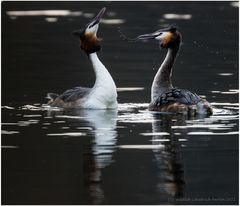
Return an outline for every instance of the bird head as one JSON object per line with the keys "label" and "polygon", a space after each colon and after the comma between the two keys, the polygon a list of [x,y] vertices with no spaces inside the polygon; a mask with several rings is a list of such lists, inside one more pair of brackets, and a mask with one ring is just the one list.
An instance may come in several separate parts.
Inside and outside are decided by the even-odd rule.
{"label": "bird head", "polygon": [[105,12],[106,8],[104,6],[95,18],[93,19],[83,28],[72,32],[72,34],[78,37],[79,37],[81,46],[81,50],[82,49],[88,54],[100,51],[101,47],[98,43],[102,40],[97,37],[97,33],[99,26],[100,21],[102,17]]}
{"label": "bird head", "polygon": [[163,28],[158,30],[154,32],[149,34],[145,34],[141,35],[136,38],[137,40],[141,40],[154,39],[159,41],[161,47],[164,48],[169,48],[177,46],[181,43],[181,39],[182,39],[180,32],[178,32],[176,27],[171,26],[169,27]]}

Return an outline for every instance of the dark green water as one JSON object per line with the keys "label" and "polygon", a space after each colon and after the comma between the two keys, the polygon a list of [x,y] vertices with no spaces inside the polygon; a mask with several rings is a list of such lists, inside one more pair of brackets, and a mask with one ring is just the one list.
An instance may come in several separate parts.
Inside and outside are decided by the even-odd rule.
{"label": "dark green water", "polygon": [[[238,204],[238,147],[239,143],[238,122],[239,94],[238,75],[238,8],[234,2],[2,2],[2,156],[2,204],[217,204]],[[128,36],[132,37],[157,30],[161,25],[176,23],[183,36],[183,44],[173,71],[173,82],[176,87],[188,89],[206,97],[215,108],[213,117],[187,119],[181,116],[151,113],[146,110],[150,99],[150,89],[153,78],[167,51],[160,50],[156,42],[145,42],[129,43],[121,39],[118,28]],[[119,111],[63,110],[55,109],[51,111],[41,105],[46,103],[45,97],[47,92],[59,93],[76,86],[92,86],[94,82],[94,74],[89,61],[84,52],[80,51],[78,41],[71,35],[72,31],[85,25],[102,7],[107,7],[107,12],[100,26],[98,35],[103,38],[101,51],[98,55],[112,75],[119,90]]]}

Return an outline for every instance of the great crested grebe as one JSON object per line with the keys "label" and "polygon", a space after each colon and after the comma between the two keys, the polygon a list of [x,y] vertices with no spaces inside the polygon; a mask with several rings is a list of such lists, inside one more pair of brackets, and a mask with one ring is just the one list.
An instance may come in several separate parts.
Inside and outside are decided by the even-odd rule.
{"label": "great crested grebe", "polygon": [[50,99],[48,103],[51,107],[52,106],[67,108],[74,108],[76,107],[94,109],[113,109],[118,107],[117,99],[117,95],[116,86],[111,76],[106,68],[99,59],[96,52],[100,51],[101,47],[99,44],[100,40],[96,36],[101,18],[106,10],[104,7],[93,20],[89,23],[82,29],[73,32],[73,34],[80,38],[81,49],[85,51],[89,58],[92,63],[96,78],[93,88],[80,87],[76,87],[72,89],[66,91],[60,95],[52,93],[47,93],[47,98]]}
{"label": "great crested grebe", "polygon": [[212,114],[212,107],[207,101],[196,94],[184,89],[173,88],[171,77],[172,77],[172,68],[180,47],[182,37],[179,31],[177,31],[176,27],[171,26],[169,27],[163,28],[153,33],[141,35],[136,38],[131,40],[137,41],[138,40],[155,39],[159,41],[161,47],[168,49],[167,54],[162,64],[156,74],[153,81],[151,91],[151,102],[149,106],[149,110],[152,111],[170,112],[179,113],[185,113],[193,116],[197,114]]}

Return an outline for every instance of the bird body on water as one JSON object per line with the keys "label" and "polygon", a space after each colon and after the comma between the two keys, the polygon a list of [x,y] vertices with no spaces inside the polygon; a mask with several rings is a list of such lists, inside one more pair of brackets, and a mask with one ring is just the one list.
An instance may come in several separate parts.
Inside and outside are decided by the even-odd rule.
{"label": "bird body on water", "polygon": [[48,93],[47,97],[49,100],[48,105],[53,106],[67,108],[74,108],[101,109],[114,109],[118,107],[117,98],[117,92],[115,83],[110,74],[106,68],[97,56],[97,52],[100,51],[101,47],[99,44],[100,40],[96,36],[101,17],[102,17],[105,11],[104,7],[95,18],[88,24],[82,29],[73,32],[73,34],[79,37],[81,45],[81,49],[85,51],[89,58],[93,66],[96,78],[95,85],[91,88],[81,87],[77,87],[70,89],[66,91],[60,95],[53,93]]}
{"label": "bird body on water", "polygon": [[166,112],[183,113],[193,116],[197,114],[212,114],[212,107],[207,101],[196,94],[184,89],[180,89],[173,87],[172,82],[172,69],[180,47],[182,41],[182,37],[179,31],[174,27],[166,27],[168,28],[163,28],[153,33],[141,35],[136,38],[131,40],[135,41],[139,40],[154,39],[159,41],[162,48],[167,48],[167,54],[163,62],[157,72],[154,78],[151,89],[151,102],[149,106],[149,110],[154,111]]}

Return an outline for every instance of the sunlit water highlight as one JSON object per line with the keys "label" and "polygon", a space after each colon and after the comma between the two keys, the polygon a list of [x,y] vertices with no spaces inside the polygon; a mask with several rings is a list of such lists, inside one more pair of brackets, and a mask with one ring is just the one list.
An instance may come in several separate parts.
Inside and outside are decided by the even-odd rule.
{"label": "sunlit water highlight", "polygon": [[[34,3],[2,2],[2,53],[3,57],[2,74],[2,156],[2,204],[43,204],[74,204],[78,205],[99,204],[147,205],[200,204],[238,204],[238,141],[239,137],[238,68],[238,11],[239,2],[173,2],[123,2],[40,2]],[[150,98],[151,82],[165,55],[165,49],[159,50],[158,43],[153,41],[130,43],[121,39],[117,31],[118,25],[131,37],[157,30],[163,25],[176,24],[183,36],[183,44],[173,72],[174,84],[200,94],[214,105],[214,114],[210,116],[198,116],[193,118],[168,113],[148,112],[148,102]],[[87,57],[79,48],[79,43],[70,35],[71,31],[87,24],[103,6],[107,11],[100,25],[99,33],[103,50],[98,55],[112,75],[118,87],[119,110],[100,111],[77,109],[66,110],[43,105],[46,92],[62,92],[74,86],[90,86],[94,77]],[[227,197],[222,201],[212,201],[208,198]]]}
{"label": "sunlit water highlight", "polygon": [[7,15],[12,16],[80,16],[84,13],[80,11],[61,10],[28,10],[26,11],[9,11],[8,10]]}
{"label": "sunlit water highlight", "polygon": [[[27,105],[21,106],[17,109],[9,106],[2,106],[2,110],[3,109],[11,111],[16,111],[20,112],[25,110],[34,112],[34,114],[17,114],[23,118],[16,122],[2,122],[2,126],[29,126],[33,124],[39,124],[40,120],[35,118],[40,118],[51,119],[54,117],[55,121],[51,120],[52,123],[46,122],[40,123],[43,125],[48,126],[54,123],[55,125],[59,124],[63,125],[67,124],[68,120],[69,119],[81,121],[93,121],[94,118],[89,114],[99,113],[98,111],[90,110],[70,110],[66,113],[62,108],[52,107],[44,104],[41,106]],[[229,120],[236,120],[239,118],[238,113],[238,104],[232,103],[212,103],[212,105],[216,105],[214,108],[214,113],[212,116],[203,118],[190,120],[186,119],[185,120],[187,124],[183,126],[181,125],[172,125],[170,129],[186,129],[184,130],[193,129],[203,129],[230,130],[238,125],[235,123],[225,123],[219,124],[219,121]],[[163,115],[165,117],[172,116],[173,114],[160,113],[156,112],[151,112],[147,110],[148,103],[125,103],[119,104],[118,111],[118,116],[117,111],[113,110],[116,114],[112,120],[112,121],[121,123],[153,123],[157,121],[162,121],[162,119],[156,119],[154,116],[157,114]],[[50,133],[46,136],[79,136],[86,135],[85,133],[77,132],[70,132],[66,133]],[[169,135],[169,132],[158,132],[156,133],[141,133],[139,134],[145,136],[162,135]],[[215,107],[218,106],[232,105],[232,109],[222,109]],[[17,131],[4,131],[3,129],[2,134],[9,134],[20,133]],[[92,130],[92,127],[77,127],[78,130]],[[36,111],[43,112],[47,112],[48,116],[44,116],[43,114],[35,114]],[[221,133],[203,132],[202,134],[216,135]],[[173,122],[177,122],[178,115],[171,119]],[[232,132],[225,132],[225,134],[238,134],[234,131]],[[202,133],[190,132],[189,135],[201,134]],[[101,130],[107,130],[110,128],[102,126]],[[62,126],[61,129],[70,129],[70,127]],[[111,127],[110,130],[115,129],[115,127]],[[50,116],[52,112],[55,116]],[[74,115],[68,115],[69,112]]]}

